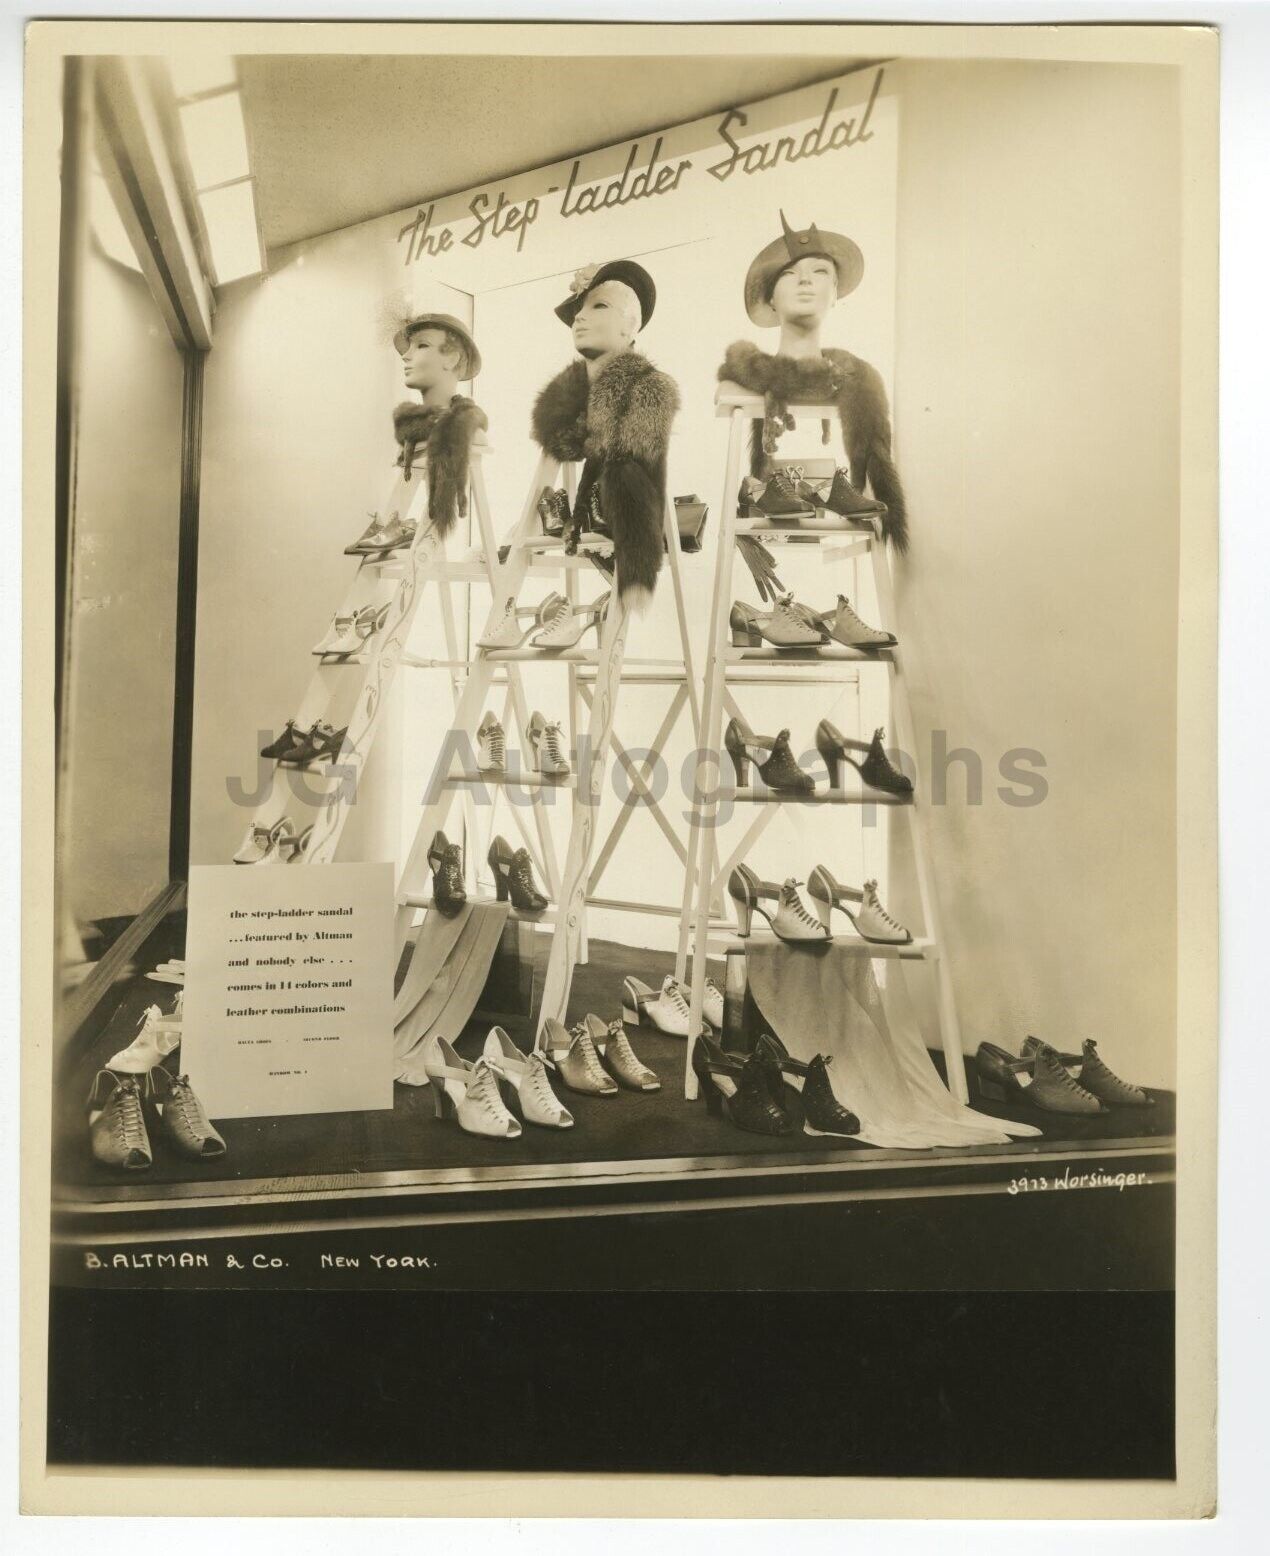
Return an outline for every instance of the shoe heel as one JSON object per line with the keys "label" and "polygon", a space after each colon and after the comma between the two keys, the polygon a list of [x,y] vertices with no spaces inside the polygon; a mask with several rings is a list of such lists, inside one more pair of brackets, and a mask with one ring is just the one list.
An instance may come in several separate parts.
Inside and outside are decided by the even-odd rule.
{"label": "shoe heel", "polygon": [[980,1094],[984,1099],[999,1102],[1005,1102],[1006,1098],[1005,1088],[1000,1082],[989,1080],[979,1075],[978,1082],[978,1087]]}
{"label": "shoe heel", "polygon": [[750,933],[753,911],[753,903],[747,898],[739,898],[733,897],[733,901],[738,919],[738,934],[742,937],[748,937]]}
{"label": "shoe heel", "polygon": [[443,1078],[429,1080],[433,1092],[434,1110],[434,1117],[442,1120],[452,1117],[454,1113],[454,1104],[447,1091],[445,1082]]}
{"label": "shoe heel", "polygon": [[641,1019],[638,1011],[623,1003],[621,1010],[621,1016],[624,1024],[637,1028],[641,1026]]}
{"label": "shoe heel", "polygon": [[829,783],[830,788],[835,789],[841,787],[842,763],[840,755],[836,752],[825,750],[820,753],[825,762],[828,771]]}
{"label": "shoe heel", "polygon": [[828,932],[832,931],[831,917],[833,904],[831,900],[825,900],[813,895],[811,899],[814,910],[819,920]]}
{"label": "shoe heel", "polygon": [[501,903],[509,900],[509,884],[507,879],[501,872],[495,871],[495,880],[496,901]]}
{"label": "shoe heel", "polygon": [[742,749],[740,750],[731,750],[729,754],[734,768],[737,787],[742,788],[746,787],[749,762],[748,754]]}

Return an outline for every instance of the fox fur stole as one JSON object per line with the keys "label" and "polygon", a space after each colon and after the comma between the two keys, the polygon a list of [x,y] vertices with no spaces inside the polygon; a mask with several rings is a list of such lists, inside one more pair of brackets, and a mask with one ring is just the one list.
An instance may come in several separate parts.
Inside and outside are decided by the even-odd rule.
{"label": "fox fur stole", "polygon": [[428,517],[443,538],[449,534],[460,516],[466,516],[470,449],[475,434],[488,428],[486,415],[472,400],[456,394],[445,408],[427,407],[410,401],[399,404],[393,412],[394,432],[402,450],[397,461],[409,477],[419,448],[423,448],[429,485]]}
{"label": "fox fur stole", "polygon": [[626,605],[641,608],[652,598],[665,547],[666,455],[671,426],[680,404],[677,384],[640,354],[631,350],[611,358],[590,381],[585,362],[577,359],[547,383],[535,399],[531,421],[532,437],[549,455],[562,461],[585,460],[578,497],[593,484],[598,485],[600,514],[612,533],[619,591]]}
{"label": "fox fur stole", "polygon": [[[835,403],[837,407],[852,484],[862,492],[868,487],[887,509],[882,528],[900,553],[908,548],[909,533],[904,492],[891,452],[891,428],[887,396],[881,376],[870,363],[842,349],[825,348],[819,358],[799,359],[766,353],[749,341],[739,341],[730,345],[717,376],[721,382],[734,382],[766,398],[766,419],[754,422],[751,431],[751,474],[760,478],[767,476],[780,434],[794,425],[788,409],[791,404]],[[828,423],[824,425],[824,441],[829,442]]]}

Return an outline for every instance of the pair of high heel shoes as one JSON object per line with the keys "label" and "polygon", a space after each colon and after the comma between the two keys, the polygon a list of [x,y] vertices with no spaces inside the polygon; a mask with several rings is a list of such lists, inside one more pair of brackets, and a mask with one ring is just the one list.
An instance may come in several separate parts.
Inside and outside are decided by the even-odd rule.
{"label": "pair of high heel shoes", "polygon": [[[686,1038],[689,1033],[690,1009],[690,989],[671,974],[666,974],[658,992],[633,975],[624,979],[622,990],[622,1020],[633,1027],[645,1026],[674,1037]],[[702,1015],[708,1029],[722,1030],[724,1015],[724,1001],[722,992],[711,978],[706,978]]]}
{"label": "pair of high heel shoes", "polygon": [[[497,901],[510,901],[518,913],[539,915],[548,905],[548,899],[538,890],[533,877],[532,862],[526,849],[514,850],[504,838],[496,835],[486,857],[494,877]],[[427,862],[432,871],[432,898],[434,906],[446,917],[455,917],[466,904],[462,847],[450,842],[442,830],[437,830],[427,853]]]}
{"label": "pair of high heel shoes", "polygon": [[567,493],[561,489],[544,488],[538,500],[537,511],[546,537],[563,539],[565,554],[576,554],[579,541],[585,532],[611,540],[612,532],[600,511],[598,488],[592,484],[584,501],[571,507]]}
{"label": "pair of high heel shoes", "polygon": [[861,493],[851,482],[849,471],[844,467],[838,467],[829,483],[807,481],[802,478],[801,467],[776,469],[765,484],[752,480],[743,483],[739,500],[740,516],[795,522],[829,510],[850,526],[872,528],[872,520],[886,515],[886,505]]}
{"label": "pair of high heel shoes", "polygon": [[152,1132],[180,1156],[195,1160],[211,1160],[226,1155],[226,1143],[209,1120],[186,1075],[175,1075],[158,1063],[143,1074],[116,1075],[106,1068],[97,1072],[87,1101],[90,1149],[96,1162],[105,1167],[135,1171],[147,1170],[153,1163]]}
{"label": "pair of high heel shoes", "polygon": [[734,601],[729,618],[732,646],[759,649],[765,641],[778,650],[789,651],[815,649],[833,642],[855,650],[877,652],[897,647],[897,640],[893,634],[870,626],[860,618],[845,595],[839,594],[836,607],[820,613],[796,602],[791,592],[777,597],[771,611],[762,611],[744,601]]}
{"label": "pair of high heel shoes", "polygon": [[[514,597],[508,598],[500,615],[478,642],[478,648],[489,650],[518,649],[528,641],[528,647],[548,652],[558,652],[576,647],[586,632],[594,628],[598,634],[604,621],[612,591],[606,591],[590,604],[574,611],[567,601],[554,592],[537,607],[527,608],[518,607]],[[528,616],[529,626],[522,624]]]}
{"label": "pair of high heel shoes", "polygon": [[271,825],[253,824],[249,828],[242,844],[233,857],[234,864],[255,865],[277,863],[296,863],[304,857],[312,837],[313,825],[309,824],[298,835],[290,816],[284,816]]}
{"label": "pair of high heel shoes", "polygon": [[[569,754],[559,721],[548,721],[541,712],[535,710],[531,715],[526,733],[533,769],[545,777],[566,778],[572,771]],[[507,770],[505,733],[502,724],[491,711],[486,711],[477,732],[476,766],[478,771],[503,773]]]}
{"label": "pair of high heel shoes", "polygon": [[643,1092],[659,1091],[661,1083],[654,1071],[640,1061],[631,1044],[620,1019],[608,1022],[596,1015],[589,1013],[571,1028],[551,1017],[544,1020],[541,1037],[547,1063],[555,1069],[565,1087],[581,1094],[596,1096],[615,1096],[620,1087]]}
{"label": "pair of high heel shoes", "polygon": [[[693,1045],[692,1066],[709,1113],[727,1117],[733,1125],[748,1132],[783,1136],[803,1131],[815,1134],[853,1136],[859,1133],[860,1121],[835,1095],[827,1073],[832,1056],[818,1055],[810,1061],[795,1060],[775,1034],[762,1033],[751,1053],[743,1057],[729,1052],[708,1036],[699,1036]],[[786,1076],[800,1084],[800,1091]]]}
{"label": "pair of high heel shoes", "polygon": [[345,614],[336,613],[328,630],[311,651],[316,655],[344,657],[361,651],[370,637],[382,629],[391,610],[391,603],[380,606],[369,605]]}
{"label": "pair of high heel shoes", "polygon": [[[494,1138],[515,1139],[522,1134],[521,1117],[527,1124],[560,1129],[573,1127],[574,1119],[555,1095],[542,1054],[522,1052],[501,1027],[493,1027],[487,1035],[479,1060],[465,1061],[445,1038],[433,1037],[424,1053],[424,1065],[433,1093],[435,1116],[439,1119],[452,1119],[467,1133]],[[507,1104],[513,1100],[520,1117]]]}
{"label": "pair of high heel shoes", "polygon": [[[859,937],[873,944],[904,945],[912,942],[911,932],[891,916],[879,900],[876,880],[867,881],[861,889],[840,884],[824,865],[816,865],[806,883],[815,911],[809,912],[797,889],[802,883],[790,876],[780,885],[762,880],[745,864],[735,867],[729,876],[728,891],[736,911],[740,936],[745,937],[750,933],[753,913],[761,913],[779,939],[793,944],[828,944],[832,942],[832,912],[836,908],[847,916]],[[765,906],[768,901],[775,904],[773,912]]]}
{"label": "pair of high heel shoes", "polygon": [[327,721],[317,719],[308,731],[301,733],[293,720],[288,720],[280,737],[260,750],[260,756],[276,760],[280,766],[300,768],[316,768],[327,762],[334,763],[342,748],[348,733],[348,727],[337,730]]}
{"label": "pair of high heel shoes", "polygon": [[[776,792],[807,796],[815,792],[815,779],[801,767],[793,754],[787,727],[773,737],[754,733],[743,720],[733,717],[725,730],[724,744],[734,766],[738,787],[746,787],[749,765],[755,766],[766,787]],[[840,788],[844,762],[854,767],[867,786],[907,799],[913,797],[913,782],[892,763],[884,745],[885,731],[879,727],[869,743],[845,736],[828,720],[823,718],[817,726],[815,738],[817,750],[827,766],[830,790]]]}
{"label": "pair of high heel shoes", "polygon": [[1086,1039],[1079,1054],[1062,1053],[1033,1036],[1026,1037],[1019,1057],[990,1042],[980,1043],[975,1062],[979,1090],[984,1099],[999,1102],[1028,1102],[1046,1111],[1071,1115],[1099,1114],[1117,1107],[1154,1106],[1154,1099],[1140,1087],[1124,1081],[1109,1068],[1098,1053],[1095,1040]]}

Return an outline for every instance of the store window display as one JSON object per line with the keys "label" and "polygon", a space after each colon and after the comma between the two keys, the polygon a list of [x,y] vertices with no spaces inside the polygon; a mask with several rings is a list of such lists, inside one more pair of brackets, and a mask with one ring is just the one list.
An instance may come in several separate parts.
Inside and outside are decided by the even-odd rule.
{"label": "store window display", "polygon": [[679,406],[678,386],[635,348],[636,338],[652,317],[657,292],[651,275],[634,261],[624,260],[581,268],[573,278],[570,295],[554,311],[570,329],[578,359],[552,378],[537,396],[532,413],[532,437],[548,454],[561,461],[584,461],[571,519],[573,547],[581,527],[611,537],[620,596],[627,607],[644,608],[655,590],[664,550],[663,517],[666,500],[666,454],[671,427]]}

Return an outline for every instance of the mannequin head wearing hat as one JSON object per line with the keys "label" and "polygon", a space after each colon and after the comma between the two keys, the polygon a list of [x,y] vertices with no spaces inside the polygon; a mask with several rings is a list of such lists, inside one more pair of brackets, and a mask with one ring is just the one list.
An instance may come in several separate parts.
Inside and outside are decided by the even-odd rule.
{"label": "mannequin head wearing hat", "polygon": [[420,393],[426,406],[447,406],[458,392],[458,382],[473,376],[467,343],[456,332],[438,324],[424,324],[410,329],[401,350],[404,378],[407,387]]}
{"label": "mannequin head wearing hat", "polygon": [[821,329],[838,296],[839,282],[837,266],[828,254],[810,254],[793,261],[774,277],[767,299],[776,315],[781,330],[777,354],[796,357],[820,356],[821,351]]}
{"label": "mannequin head wearing hat", "polygon": [[642,313],[639,299],[632,288],[618,280],[605,280],[590,289],[583,297],[572,320],[571,329],[575,351],[588,362],[588,372],[591,377],[612,356],[631,349],[642,324]]}

